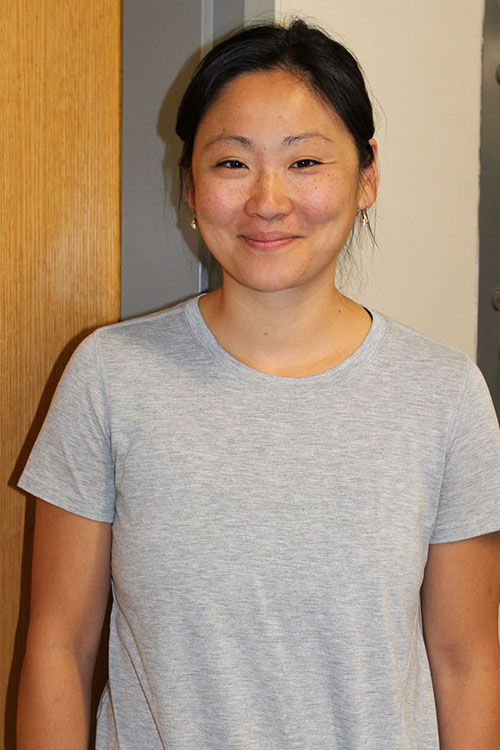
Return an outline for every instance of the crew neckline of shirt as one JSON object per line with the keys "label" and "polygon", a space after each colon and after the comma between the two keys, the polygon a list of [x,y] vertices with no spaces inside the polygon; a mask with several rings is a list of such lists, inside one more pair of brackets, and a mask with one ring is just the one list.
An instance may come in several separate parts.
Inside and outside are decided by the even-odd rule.
{"label": "crew neckline of shirt", "polygon": [[363,363],[367,361],[372,357],[379,345],[385,333],[387,321],[384,316],[375,311],[365,308],[372,318],[372,322],[369,332],[359,347],[347,358],[335,367],[315,375],[300,377],[285,377],[262,372],[254,369],[236,359],[220,345],[204,319],[199,306],[199,299],[205,295],[201,294],[186,301],[183,305],[183,310],[189,326],[198,341],[214,360],[226,370],[238,376],[254,383],[259,382],[269,385],[279,385],[285,387],[305,387],[314,386],[348,377]]}

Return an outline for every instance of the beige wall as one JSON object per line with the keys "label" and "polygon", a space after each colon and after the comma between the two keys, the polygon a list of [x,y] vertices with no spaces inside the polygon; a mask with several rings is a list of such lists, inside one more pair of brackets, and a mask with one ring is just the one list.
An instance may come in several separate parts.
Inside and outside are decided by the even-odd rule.
{"label": "beige wall", "polygon": [[429,335],[463,349],[475,358],[477,312],[480,89],[483,3],[477,0],[422,0],[418,3],[383,0],[276,0],[277,17],[295,13],[315,19],[356,54],[366,74],[375,98],[377,133],[381,154],[381,183],[376,220],[376,234],[379,247],[365,252],[364,269],[368,280],[356,298]]}

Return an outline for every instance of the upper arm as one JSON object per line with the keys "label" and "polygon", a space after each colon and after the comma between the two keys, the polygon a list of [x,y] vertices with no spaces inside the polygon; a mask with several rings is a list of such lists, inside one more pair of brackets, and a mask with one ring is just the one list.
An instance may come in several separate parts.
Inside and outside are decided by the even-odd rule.
{"label": "upper arm", "polygon": [[110,588],[110,564],[111,524],[94,521],[71,513],[41,500],[37,500],[33,555],[30,625],[31,638],[36,634],[49,646],[54,645],[72,648],[82,660],[93,660],[98,646]]}
{"label": "upper arm", "polygon": [[430,545],[428,559],[422,589],[422,613],[425,639],[431,666],[444,661],[449,665],[470,665],[471,661],[489,660],[494,652],[498,655],[498,609],[500,594],[500,532],[496,532],[456,542]]}

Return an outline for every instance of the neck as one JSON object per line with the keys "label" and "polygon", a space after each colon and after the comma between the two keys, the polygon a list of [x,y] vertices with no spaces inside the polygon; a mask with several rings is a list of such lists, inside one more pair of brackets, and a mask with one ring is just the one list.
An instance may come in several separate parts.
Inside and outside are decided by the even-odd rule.
{"label": "neck", "polygon": [[231,280],[226,280],[221,288],[203,297],[200,301],[200,309],[207,324],[222,347],[234,357],[248,366],[260,371],[284,377],[303,377],[320,373],[334,367],[353,353],[366,337],[371,323],[369,316],[364,309],[340,293],[332,283],[306,293],[301,289],[293,289],[264,293],[239,286],[234,289]]}

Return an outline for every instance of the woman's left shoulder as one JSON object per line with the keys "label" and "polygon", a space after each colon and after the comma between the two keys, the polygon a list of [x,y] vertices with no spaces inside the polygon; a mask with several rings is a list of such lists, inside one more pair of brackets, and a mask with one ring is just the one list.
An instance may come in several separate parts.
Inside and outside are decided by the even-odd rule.
{"label": "woman's left shoulder", "polygon": [[449,344],[434,339],[407,326],[397,322],[384,315],[378,314],[384,320],[385,332],[382,349],[382,353],[387,362],[416,381],[427,384],[434,383],[442,388],[446,386],[452,388],[463,388],[471,380],[484,385],[484,379],[479,369],[467,353]]}

